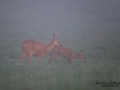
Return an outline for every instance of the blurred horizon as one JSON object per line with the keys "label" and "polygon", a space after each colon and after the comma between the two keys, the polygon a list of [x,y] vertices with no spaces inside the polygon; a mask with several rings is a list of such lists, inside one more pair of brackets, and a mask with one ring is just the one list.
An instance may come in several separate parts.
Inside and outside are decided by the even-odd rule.
{"label": "blurred horizon", "polygon": [[120,26],[119,24],[120,20],[119,4],[119,0],[112,1],[114,0],[73,0],[33,0],[5,0],[1,0],[0,3],[0,31],[1,35],[0,36],[1,40],[0,41],[12,40],[13,42],[13,36],[15,40],[21,42],[26,39],[31,39],[45,43],[48,43],[54,38],[52,37],[53,33],[61,40],[59,41],[69,42],[67,43],[77,40],[75,44],[82,41],[80,40],[88,39],[96,37],[96,35],[110,37],[112,32],[116,37],[119,32]]}
{"label": "blurred horizon", "polygon": [[0,3],[0,29],[6,31],[11,30],[9,31],[27,32],[32,31],[38,33],[47,34],[59,33],[64,34],[64,31],[70,31],[66,33],[72,32],[76,32],[81,30],[85,30],[100,29],[98,30],[107,29],[119,29],[118,26],[119,26],[120,18],[119,5],[120,1],[118,0],[74,0],[33,0],[1,0]]}

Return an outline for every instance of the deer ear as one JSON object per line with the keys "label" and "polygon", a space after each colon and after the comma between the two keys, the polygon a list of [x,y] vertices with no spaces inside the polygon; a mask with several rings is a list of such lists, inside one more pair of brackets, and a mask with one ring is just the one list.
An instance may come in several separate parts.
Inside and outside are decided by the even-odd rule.
{"label": "deer ear", "polygon": [[54,33],[53,36],[54,40],[56,37],[56,35]]}

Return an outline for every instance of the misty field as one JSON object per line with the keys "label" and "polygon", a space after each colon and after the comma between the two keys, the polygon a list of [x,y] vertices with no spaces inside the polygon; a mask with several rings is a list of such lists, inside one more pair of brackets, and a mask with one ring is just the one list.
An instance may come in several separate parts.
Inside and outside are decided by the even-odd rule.
{"label": "misty field", "polygon": [[[0,90],[120,90],[120,46],[120,0],[0,0]],[[33,56],[30,64],[27,63],[27,56],[24,59],[21,65],[20,62],[20,58],[22,53],[21,44],[24,40],[31,39],[45,44],[49,44],[53,39],[53,34],[56,34],[56,36],[64,47],[71,49],[78,53],[82,51],[85,55],[87,62],[83,62],[82,60],[75,59],[69,66],[67,60],[61,57],[57,57],[57,61],[56,65],[54,60],[52,63],[47,63],[50,58],[50,51],[46,56],[42,57],[42,63],[39,63],[37,56]]]}
{"label": "misty field", "polygon": [[[120,70],[119,72],[120,67],[119,62],[120,64],[120,49],[119,34],[119,30],[110,30],[112,31],[106,30],[101,31],[97,30],[90,31],[83,29],[85,30],[71,31],[68,33],[63,33],[57,32],[56,35],[64,46],[65,47],[69,48],[77,52],[82,51],[85,53],[86,58],[87,62],[83,62],[80,60],[75,59],[72,64],[68,65],[67,63],[68,63],[66,59],[59,57],[57,59],[57,64],[55,64],[54,60],[50,65],[47,60],[51,57],[49,52],[45,57],[42,58],[42,63],[38,63],[38,58],[34,55],[33,57],[30,64],[28,66],[27,61],[27,57],[24,59],[22,64],[21,65],[19,59],[22,53],[21,44],[25,39],[31,39],[48,44],[52,41],[53,37],[52,36],[52,32],[48,35],[37,32],[29,31],[29,33],[24,31],[1,31],[0,36],[0,43],[1,41],[0,48],[0,90],[119,90],[120,88]],[[102,86],[107,84],[104,83],[109,83],[109,85],[117,85],[115,86]]]}

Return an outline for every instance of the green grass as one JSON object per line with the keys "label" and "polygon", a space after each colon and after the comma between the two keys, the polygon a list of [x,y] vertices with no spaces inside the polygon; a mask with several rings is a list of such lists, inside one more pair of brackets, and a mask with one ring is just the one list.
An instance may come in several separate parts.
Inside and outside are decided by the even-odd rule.
{"label": "green grass", "polygon": [[[57,64],[52,63],[50,64],[46,62],[44,62],[40,64],[36,62],[29,65],[26,63],[21,64],[17,63],[13,63],[16,62],[15,60],[8,63],[4,61],[2,63],[0,66],[1,67],[0,70],[1,74],[0,75],[0,83],[1,87],[0,88],[1,90],[6,89],[6,90],[10,89],[15,90],[39,90],[37,89],[46,90],[69,90],[81,90],[79,89],[85,90],[90,89],[90,90],[94,89],[98,89],[99,90],[103,89],[101,85],[97,85],[96,82],[97,80],[109,82],[107,81],[119,81],[119,76],[120,74],[118,70],[119,70],[120,66],[118,65],[118,61],[105,62],[101,61],[97,62],[99,61],[93,62],[92,60],[85,63],[84,62],[75,60],[72,65],[67,65],[67,63],[59,62],[59,60]],[[116,86],[112,89],[117,90],[118,90]],[[107,90],[107,88],[113,90],[109,87],[106,87],[106,89]]]}
{"label": "green grass", "polygon": [[[2,38],[4,37],[4,41],[3,39],[1,39],[0,52],[0,90],[119,90],[120,88],[120,84],[116,87],[104,87],[103,88],[101,84],[95,84],[98,80],[102,82],[108,82],[113,81],[120,82],[120,73],[119,71],[120,67],[119,62],[120,64],[120,54],[119,56],[120,51],[120,47],[119,36],[117,35],[114,37],[112,34],[113,30],[112,32],[107,35],[106,34],[107,39],[101,38],[94,36],[95,32],[87,36],[82,35],[77,37],[72,36],[68,38],[65,39],[61,38],[62,43],[65,47],[70,48],[76,51],[76,52],[83,51],[85,52],[85,57],[86,55],[87,62],[83,62],[79,60],[75,59],[72,64],[68,65],[66,60],[62,58],[58,57],[57,59],[57,63],[56,65],[54,61],[50,64],[49,65],[48,60],[50,57],[48,53],[47,56],[43,57],[42,60],[43,62],[40,64],[38,61],[36,56],[35,55],[28,66],[27,62],[27,58],[24,59],[22,64],[19,63],[19,59],[21,54],[21,42],[28,36],[23,37],[18,35],[18,39],[16,35],[14,39],[13,33],[8,36],[10,37],[6,37],[8,34],[8,32],[4,32],[5,36],[0,36]],[[44,41],[47,42],[49,43],[49,40]],[[72,32],[68,34],[72,35]],[[34,35],[34,33],[32,37],[36,37]],[[98,34],[100,33],[95,33]]]}

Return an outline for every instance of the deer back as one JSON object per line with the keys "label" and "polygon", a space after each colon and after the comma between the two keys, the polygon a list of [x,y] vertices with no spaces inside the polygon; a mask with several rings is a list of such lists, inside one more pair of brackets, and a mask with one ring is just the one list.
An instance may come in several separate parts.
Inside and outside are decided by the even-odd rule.
{"label": "deer back", "polygon": [[58,55],[59,56],[69,59],[69,58],[73,58],[76,57],[76,53],[70,49],[60,46],[55,46],[52,51],[53,53]]}
{"label": "deer back", "polygon": [[55,44],[57,46],[61,45],[60,41],[56,38],[55,34],[53,34],[53,38],[55,38],[49,43],[51,44],[45,44],[38,42],[37,42],[33,40],[26,40],[22,43],[22,47],[23,51],[27,54],[31,54],[29,53],[34,54],[40,54],[38,55],[42,54],[41,55],[45,54],[54,48]]}

